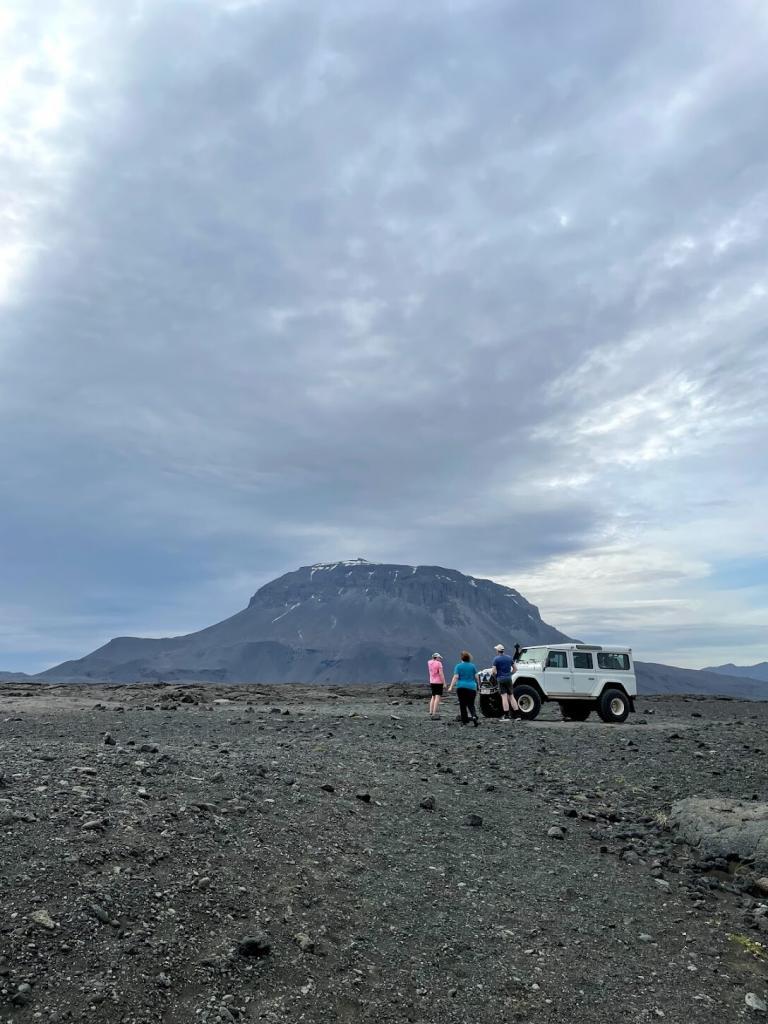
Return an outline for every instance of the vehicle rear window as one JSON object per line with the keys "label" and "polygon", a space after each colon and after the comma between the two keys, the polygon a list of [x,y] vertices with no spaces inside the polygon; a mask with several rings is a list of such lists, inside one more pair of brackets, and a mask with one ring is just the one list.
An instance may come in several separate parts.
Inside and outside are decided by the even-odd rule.
{"label": "vehicle rear window", "polygon": [[573,656],[575,669],[584,669],[593,670],[593,661],[591,653],[583,652],[574,652]]}
{"label": "vehicle rear window", "polygon": [[550,651],[547,658],[546,667],[562,669],[567,669],[567,654],[563,651]]}
{"label": "vehicle rear window", "polygon": [[628,671],[630,668],[629,655],[621,653],[603,652],[597,655],[599,669],[613,671]]}

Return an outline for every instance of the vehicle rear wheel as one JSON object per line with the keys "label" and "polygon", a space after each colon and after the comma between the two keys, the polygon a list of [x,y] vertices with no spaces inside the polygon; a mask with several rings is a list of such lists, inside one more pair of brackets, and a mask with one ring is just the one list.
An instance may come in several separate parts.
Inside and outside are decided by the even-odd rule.
{"label": "vehicle rear wheel", "polygon": [[520,711],[521,718],[525,720],[534,720],[538,715],[541,708],[541,698],[539,692],[535,687],[528,684],[520,684],[512,689]]}
{"label": "vehicle rear wheel", "polygon": [[560,704],[562,715],[565,720],[578,721],[586,721],[589,717],[593,709],[593,705],[590,701],[573,700],[571,701],[561,701]]}
{"label": "vehicle rear wheel", "polygon": [[502,711],[501,699],[498,693],[487,695],[480,695],[479,700],[479,706],[481,714],[487,718],[496,718],[501,717]]}
{"label": "vehicle rear wheel", "polygon": [[598,701],[598,714],[602,721],[608,723],[620,723],[626,720],[630,711],[630,705],[629,698],[620,689],[606,689]]}

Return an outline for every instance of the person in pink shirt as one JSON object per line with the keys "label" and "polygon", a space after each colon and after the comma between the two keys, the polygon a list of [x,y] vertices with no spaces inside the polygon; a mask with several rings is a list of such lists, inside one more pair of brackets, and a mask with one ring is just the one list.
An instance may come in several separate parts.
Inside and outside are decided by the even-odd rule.
{"label": "person in pink shirt", "polygon": [[430,704],[429,712],[431,717],[437,717],[439,712],[439,708],[444,689],[445,682],[442,661],[442,656],[438,653],[434,653],[428,663],[429,680],[432,694]]}

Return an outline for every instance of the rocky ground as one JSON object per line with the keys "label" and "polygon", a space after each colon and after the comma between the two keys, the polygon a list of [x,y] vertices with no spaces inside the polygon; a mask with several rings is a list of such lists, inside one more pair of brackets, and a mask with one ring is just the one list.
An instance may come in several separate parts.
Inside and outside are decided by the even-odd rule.
{"label": "rocky ground", "polygon": [[459,726],[451,701],[439,721],[428,720],[423,690],[307,690],[296,687],[43,687],[0,685],[0,1021],[107,1021],[117,1024],[161,1022],[564,1022],[713,1022],[768,1019],[768,914],[759,885],[760,865],[703,855],[685,844],[669,818],[674,801],[693,795],[768,801],[768,704],[664,698],[639,699],[638,712],[623,726],[561,722],[549,707],[536,723]]}

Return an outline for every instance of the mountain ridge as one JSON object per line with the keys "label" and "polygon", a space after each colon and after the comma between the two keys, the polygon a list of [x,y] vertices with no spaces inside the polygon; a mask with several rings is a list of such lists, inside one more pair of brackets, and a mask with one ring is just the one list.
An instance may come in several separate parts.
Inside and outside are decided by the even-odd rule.
{"label": "mountain ridge", "polygon": [[768,661],[764,661],[748,666],[738,666],[732,663],[727,663],[723,665],[710,667],[700,670],[707,672],[732,677],[736,677],[746,679],[751,679],[763,682],[768,682]]}
{"label": "mountain ridge", "polygon": [[423,678],[425,660],[438,649],[451,661],[463,647],[490,654],[495,643],[565,642],[568,636],[542,620],[538,609],[513,588],[440,566],[373,563],[357,559],[303,566],[261,586],[240,612],[200,631],[182,636],[157,639],[118,636],[82,659],[67,662],[39,674],[38,678],[56,680],[99,679],[118,682],[149,678],[210,680],[220,682],[404,682]]}
{"label": "mountain ridge", "polygon": [[[66,661],[34,676],[10,673],[0,674],[0,679],[35,682],[115,682],[160,681],[306,683],[310,684],[395,683],[423,681],[426,661],[435,649],[441,651],[448,667],[462,649],[470,649],[480,664],[491,662],[494,644],[567,642],[573,639],[542,620],[539,609],[515,589],[441,566],[374,563],[358,558],[303,566],[264,584],[251,597],[246,607],[229,617],[193,633],[164,638],[116,637],[82,658]],[[758,679],[636,661],[640,693],[683,693],[768,699],[768,686]]]}

